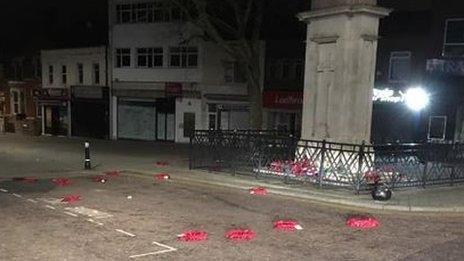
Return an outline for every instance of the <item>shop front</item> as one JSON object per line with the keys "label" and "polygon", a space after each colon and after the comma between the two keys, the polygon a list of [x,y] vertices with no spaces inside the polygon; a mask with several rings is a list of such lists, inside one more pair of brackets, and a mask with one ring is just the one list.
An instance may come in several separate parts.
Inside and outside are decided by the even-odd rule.
{"label": "shop front", "polygon": [[70,130],[71,132],[70,126],[71,124],[69,114],[70,116],[70,100],[69,93],[67,89],[53,89],[45,89],[35,90],[34,94],[37,100],[38,105],[41,110],[42,116],[42,135],[63,136],[71,136]]}
{"label": "shop front", "polygon": [[71,114],[72,125],[72,136],[98,138],[105,139],[109,138],[109,87],[93,86],[73,86],[72,89]]}
{"label": "shop front", "polygon": [[263,104],[265,111],[265,124],[268,130],[275,130],[285,132],[289,132],[297,136],[301,131],[301,120],[303,100],[303,92],[289,91],[265,91],[263,97]]}

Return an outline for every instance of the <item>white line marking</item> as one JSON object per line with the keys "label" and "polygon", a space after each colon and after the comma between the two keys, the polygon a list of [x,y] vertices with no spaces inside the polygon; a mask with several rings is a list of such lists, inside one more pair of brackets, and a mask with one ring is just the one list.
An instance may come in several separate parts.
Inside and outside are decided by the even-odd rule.
{"label": "white line marking", "polygon": [[45,207],[50,209],[55,210],[56,208],[52,206],[48,205],[45,206]]}
{"label": "white line marking", "polygon": [[70,216],[77,217],[79,216],[75,214],[70,212],[65,211],[64,213]]}
{"label": "white line marking", "polygon": [[167,249],[154,252],[145,253],[143,254],[133,255],[128,258],[136,258],[148,256],[153,255],[155,255],[177,251],[177,249],[161,243],[155,241],[151,244],[154,244],[161,247],[167,248]]}
{"label": "white line marking", "polygon": [[177,251],[177,249],[161,243],[155,241],[151,244],[155,244],[159,246],[164,247],[173,251]]}
{"label": "white line marking", "polygon": [[1,192],[7,193],[9,191],[6,189],[2,189],[4,188],[0,189]]}
{"label": "white line marking", "polygon": [[104,224],[100,222],[98,222],[94,220],[89,218],[89,219],[86,220],[92,223],[96,224],[100,226],[103,226]]}
{"label": "white line marking", "polygon": [[20,198],[22,198],[22,195],[14,193],[11,194],[14,196]]}
{"label": "white line marking", "polygon": [[124,234],[131,237],[135,237],[136,235],[130,233],[120,229],[114,229],[118,232]]}
{"label": "white line marking", "polygon": [[38,203],[36,200],[32,199],[27,199],[27,201],[34,203]]}

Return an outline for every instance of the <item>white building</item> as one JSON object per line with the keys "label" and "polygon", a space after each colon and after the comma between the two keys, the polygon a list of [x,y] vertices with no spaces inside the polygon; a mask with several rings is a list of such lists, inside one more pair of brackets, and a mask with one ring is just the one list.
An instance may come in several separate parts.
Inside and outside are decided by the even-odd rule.
{"label": "white building", "polygon": [[111,107],[111,138],[119,139],[161,140],[165,141],[188,142],[190,134],[194,129],[249,129],[249,105],[245,81],[240,73],[238,64],[224,53],[218,46],[194,37],[199,31],[190,24],[182,21],[180,11],[166,2],[158,0],[109,0],[109,41],[110,45],[112,92]]}
{"label": "white building", "polygon": [[107,71],[107,49],[103,46],[98,47],[48,50],[41,51],[42,67],[42,90],[37,95],[42,114],[42,133],[50,135],[79,136],[105,138],[109,138],[109,93]]}

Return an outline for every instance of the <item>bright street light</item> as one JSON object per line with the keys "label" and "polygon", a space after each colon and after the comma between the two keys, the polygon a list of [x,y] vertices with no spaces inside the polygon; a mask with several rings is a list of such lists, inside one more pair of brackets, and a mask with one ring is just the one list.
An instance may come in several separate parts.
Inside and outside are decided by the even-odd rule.
{"label": "bright street light", "polygon": [[404,95],[404,100],[407,106],[412,110],[416,111],[420,111],[426,107],[429,103],[429,95],[424,89],[417,87],[409,89],[408,89],[406,93]]}

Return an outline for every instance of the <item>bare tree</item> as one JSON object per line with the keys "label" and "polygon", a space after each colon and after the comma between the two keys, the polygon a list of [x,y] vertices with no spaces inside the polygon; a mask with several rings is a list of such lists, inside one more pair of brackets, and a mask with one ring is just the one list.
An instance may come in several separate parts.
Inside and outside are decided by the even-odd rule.
{"label": "bare tree", "polygon": [[225,51],[233,59],[237,61],[246,79],[249,99],[251,107],[251,126],[255,129],[261,129],[263,119],[262,96],[262,89],[261,82],[263,69],[261,61],[263,48],[262,40],[260,40],[261,28],[263,20],[264,7],[266,0],[171,0],[185,15],[187,20],[192,23],[203,32],[202,38],[208,41],[212,41]]}

